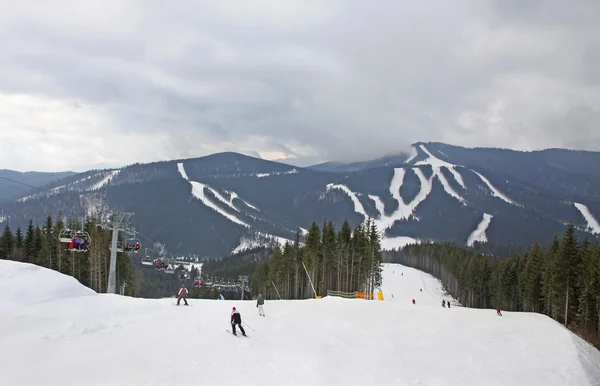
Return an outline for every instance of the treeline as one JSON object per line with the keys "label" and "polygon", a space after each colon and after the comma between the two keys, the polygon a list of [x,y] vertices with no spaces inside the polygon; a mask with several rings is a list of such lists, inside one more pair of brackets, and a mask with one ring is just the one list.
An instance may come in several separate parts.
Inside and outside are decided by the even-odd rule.
{"label": "treeline", "polygon": [[[110,252],[109,248],[112,236],[112,232],[101,227],[91,218],[86,219],[83,230],[89,233],[91,240],[88,252],[72,252],[67,250],[67,245],[59,242],[60,231],[64,229],[80,230],[81,225],[78,221],[67,225],[61,220],[59,215],[59,219],[55,222],[50,215],[42,225],[34,225],[31,219],[24,233],[19,226],[14,232],[6,225],[0,239],[0,259],[31,263],[57,271],[75,278],[81,283],[99,293],[105,293],[107,289],[110,260]],[[119,289],[125,284],[124,295],[138,296],[138,287],[132,262],[129,256],[124,253],[117,253],[117,285]],[[37,283],[43,286],[44,283]]]}
{"label": "treeline", "polygon": [[435,243],[426,243],[406,246],[399,256],[400,263],[425,271],[439,278],[447,291],[467,307],[484,308],[500,307],[509,311],[521,311],[542,313],[581,333],[589,340],[599,344],[600,330],[600,246],[597,242],[593,246],[586,238],[582,243],[575,237],[575,229],[572,223],[567,226],[562,238],[555,236],[551,244],[546,247],[536,244],[524,254],[506,258],[481,254],[453,244]]}
{"label": "treeline", "polygon": [[314,297],[313,286],[317,296],[325,296],[328,290],[333,290],[350,292],[361,291],[372,293],[381,283],[381,257],[380,236],[374,223],[361,224],[352,229],[346,220],[337,233],[331,221],[325,221],[321,228],[314,221],[306,236],[304,245],[300,245],[300,235],[298,231],[295,243],[287,243],[281,248],[276,246],[270,260],[261,262],[257,267],[252,277],[251,284],[253,294],[261,293],[269,299],[302,299]]}

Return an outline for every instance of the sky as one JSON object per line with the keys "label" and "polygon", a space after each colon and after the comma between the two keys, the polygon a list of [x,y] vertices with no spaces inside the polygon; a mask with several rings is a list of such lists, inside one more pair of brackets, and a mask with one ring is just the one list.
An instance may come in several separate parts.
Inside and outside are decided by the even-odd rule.
{"label": "sky", "polygon": [[593,0],[496,0],[366,1],[328,0],[181,1],[131,0],[125,2],[90,0],[58,0],[32,3],[0,1],[0,169],[57,171],[120,166],[133,163],[201,156],[224,151],[234,151],[267,159],[281,159],[300,166],[326,161],[359,161],[408,151],[411,142],[437,141],[464,146],[486,146],[528,150],[556,147],[600,151],[600,2]]}

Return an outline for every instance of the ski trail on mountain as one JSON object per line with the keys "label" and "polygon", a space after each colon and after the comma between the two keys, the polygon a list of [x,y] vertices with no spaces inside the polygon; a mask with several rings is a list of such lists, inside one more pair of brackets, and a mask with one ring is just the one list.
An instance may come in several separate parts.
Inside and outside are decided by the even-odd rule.
{"label": "ski trail on mountain", "polygon": [[591,233],[596,234],[600,234],[600,224],[596,218],[593,215],[587,206],[583,204],[574,202],[574,206],[577,208],[584,218],[587,223],[587,227],[592,229]]}
{"label": "ski trail on mountain", "polygon": [[178,163],[177,166],[179,172],[183,178],[191,184],[192,188],[192,195],[196,198],[200,200],[203,204],[214,210],[229,220],[237,224],[250,228],[250,226],[235,216],[228,213],[219,207],[215,204],[206,196],[204,192],[204,188],[208,189],[221,201],[229,204],[225,198],[213,189],[206,185],[199,182],[194,181],[190,181],[188,176],[182,163]]}
{"label": "ski trail on mountain", "polygon": [[467,243],[468,246],[473,246],[475,242],[487,242],[487,237],[486,233],[490,223],[493,216],[484,212],[482,219],[475,230],[472,232],[468,238]]}

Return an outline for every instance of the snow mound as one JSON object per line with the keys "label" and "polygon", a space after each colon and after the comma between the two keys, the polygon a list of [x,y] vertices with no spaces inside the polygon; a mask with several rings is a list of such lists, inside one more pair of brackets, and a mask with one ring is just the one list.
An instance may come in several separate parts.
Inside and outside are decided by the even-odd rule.
{"label": "snow mound", "polygon": [[31,264],[4,260],[0,260],[0,310],[11,308],[16,306],[20,307],[62,299],[96,294],[96,292],[84,286],[72,277],[55,271]]}
{"label": "snow mound", "polygon": [[[177,385],[199,380],[217,385],[368,385],[592,385],[598,374],[599,353],[551,319],[539,314],[505,312],[501,318],[492,310],[478,310],[455,306],[450,309],[441,307],[441,297],[449,299],[436,279],[417,270],[394,264],[384,265],[383,280],[384,301],[334,298],[265,302],[266,317],[259,317],[255,301],[189,300],[192,307],[175,307],[173,299],[149,300],[110,295],[80,296],[94,293],[61,274],[26,264],[1,261],[0,269],[0,306],[17,301],[32,305],[0,313],[0,385]],[[230,334],[229,316],[233,305],[238,308],[250,339]]]}

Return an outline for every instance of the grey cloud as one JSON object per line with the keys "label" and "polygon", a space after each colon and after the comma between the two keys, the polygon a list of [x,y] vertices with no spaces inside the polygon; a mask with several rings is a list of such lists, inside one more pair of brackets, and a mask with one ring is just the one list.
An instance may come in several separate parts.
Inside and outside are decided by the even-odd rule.
{"label": "grey cloud", "polygon": [[[472,0],[450,2],[441,1],[424,3],[385,1],[376,6],[359,2],[293,2],[285,3],[264,1],[254,4],[179,2],[168,5],[153,1],[97,6],[87,2],[54,2],[36,14],[17,4],[7,4],[0,18],[0,93],[36,95],[92,108],[107,122],[102,126],[108,141],[128,135],[143,141],[164,135],[148,153],[131,153],[120,156],[143,158],[197,156],[219,151],[279,152],[300,162],[329,160],[354,161],[405,151],[409,143],[422,140],[443,140],[454,144],[521,148],[573,146],[598,150],[600,93],[597,88],[600,63],[600,4],[589,1],[570,3],[549,0],[480,2]],[[12,119],[21,130],[44,125],[44,121],[20,121]],[[98,147],[98,154],[111,158],[106,147]],[[11,153],[0,155],[0,162],[6,162]],[[571,132],[554,129],[568,126]],[[124,164],[138,159],[123,159]]]}

